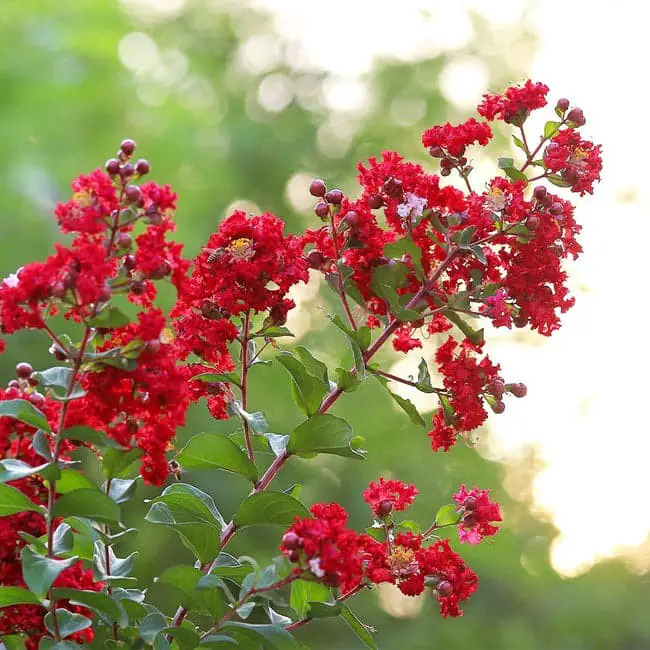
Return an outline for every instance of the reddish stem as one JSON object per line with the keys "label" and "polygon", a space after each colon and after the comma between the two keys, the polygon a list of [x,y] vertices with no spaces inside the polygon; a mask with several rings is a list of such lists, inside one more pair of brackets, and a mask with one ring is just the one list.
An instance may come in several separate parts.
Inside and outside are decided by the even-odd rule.
{"label": "reddish stem", "polygon": [[340,252],[338,246],[336,230],[334,220],[334,216],[332,212],[330,212],[330,219],[332,234],[332,239],[335,253],[338,282],[338,293],[342,303],[342,305],[350,325],[354,331],[357,331],[357,326],[348,303],[344,287],[344,282],[339,264],[340,258]]}
{"label": "reddish stem", "polygon": [[[244,329],[242,334],[241,381],[241,389],[242,407],[244,411],[247,411],[247,384],[248,362],[248,350],[250,323],[250,312],[247,311],[245,316],[244,325]],[[243,423],[244,435],[248,458],[254,463],[255,462],[250,429],[248,421],[244,416]]]}

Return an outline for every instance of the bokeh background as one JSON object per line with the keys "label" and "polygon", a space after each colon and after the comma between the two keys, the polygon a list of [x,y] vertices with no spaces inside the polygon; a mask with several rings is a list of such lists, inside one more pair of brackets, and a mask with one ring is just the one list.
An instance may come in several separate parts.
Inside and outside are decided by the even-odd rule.
{"label": "bokeh background", "polygon": [[[103,0],[3,0],[0,9],[0,278],[28,260],[46,257],[58,235],[51,208],[68,196],[70,178],[101,165],[125,136],[138,140],[138,153],[152,161],[152,177],[179,190],[178,235],[192,256],[233,206],[274,211],[296,232],[314,223],[307,183],[314,175],[353,191],[356,162],[389,147],[430,165],[418,141],[422,129],[442,121],[465,119],[486,89],[494,91],[529,76],[551,85],[553,100],[564,95],[586,110],[588,135],[602,144],[605,169],[595,197],[579,201],[585,254],[570,270],[577,304],[551,340],[509,330],[488,332],[488,349],[510,378],[527,382],[529,393],[481,431],[474,449],[459,446],[449,455],[431,454],[427,438],[370,385],[341,400],[335,409],[368,440],[369,460],[361,464],[331,456],[294,464],[279,480],[283,487],[304,482],[303,500],[328,499],[344,502],[359,528],[366,523],[366,509],[358,494],[378,474],[415,481],[421,491],[413,517],[427,522],[462,481],[492,488],[505,507],[505,525],[493,543],[463,550],[482,580],[462,619],[441,621],[430,598],[407,599],[391,588],[359,596],[353,609],[377,628],[380,648],[473,648],[477,650],[641,649],[650,647],[648,459],[650,450],[646,280],[650,193],[640,158],[644,142],[643,111],[650,98],[640,67],[649,54],[642,11],[636,2],[438,0]],[[325,318],[330,296],[315,280],[295,293],[299,307],[288,326],[328,362],[340,364],[341,340]],[[286,433],[299,419],[283,370],[262,366],[253,374],[252,407],[265,409],[273,431]],[[188,561],[188,553],[173,537],[145,524],[140,534],[146,549],[136,569],[147,582],[172,561]],[[30,358],[38,368],[50,364],[45,339],[26,332],[11,339],[0,370],[2,381],[10,380],[15,362]],[[304,629],[299,639],[317,649],[359,647],[344,623],[328,619]],[[247,489],[234,478],[196,475],[189,478],[212,493],[227,516]],[[238,535],[232,550],[269,555],[280,531],[271,529]],[[384,355],[384,363],[404,375],[413,371],[421,354],[430,358],[436,341],[425,341],[425,349],[404,357]],[[196,431],[225,430],[197,407],[180,439]],[[488,152],[494,158],[511,150],[507,138],[496,138]],[[132,522],[141,521],[144,486],[127,515]],[[481,180],[495,172],[488,156],[476,156]],[[170,596],[154,584],[150,597],[170,610]],[[432,406],[418,394],[409,396],[427,411]]]}

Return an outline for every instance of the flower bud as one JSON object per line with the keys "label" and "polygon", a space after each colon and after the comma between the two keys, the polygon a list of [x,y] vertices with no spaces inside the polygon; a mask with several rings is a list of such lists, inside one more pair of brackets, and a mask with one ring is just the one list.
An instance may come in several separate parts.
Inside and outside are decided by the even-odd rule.
{"label": "flower bud", "polygon": [[367,200],[367,204],[371,210],[378,209],[384,205],[384,201],[382,196],[378,194],[371,194]]}
{"label": "flower bud", "polygon": [[171,267],[167,261],[163,261],[160,265],[150,272],[149,277],[150,279],[155,280],[161,279],[167,276],[171,271]]}
{"label": "flower bud", "polygon": [[454,161],[449,158],[445,158],[441,160],[440,164],[442,169],[452,169],[455,165]]}
{"label": "flower bud", "polygon": [[403,191],[402,187],[402,183],[400,180],[393,177],[389,177],[385,182],[383,186],[385,193],[389,196],[393,198],[401,198]]}
{"label": "flower bud", "polygon": [[393,505],[392,501],[388,499],[383,499],[385,500],[380,501],[377,507],[376,513],[380,516],[384,517],[390,514],[393,509]]}
{"label": "flower bud", "polygon": [[464,499],[463,506],[464,506],[466,510],[473,510],[477,508],[478,503],[476,498],[472,496],[469,496]]}
{"label": "flower bud", "polygon": [[565,98],[562,98],[557,101],[556,108],[561,111],[565,111],[569,108],[570,104],[569,100]]}
{"label": "flower bud", "polygon": [[496,401],[491,407],[494,413],[499,414],[503,413],[505,410],[505,403],[501,401]]}
{"label": "flower bud", "polygon": [[564,210],[563,204],[558,202],[555,202],[550,205],[549,212],[553,215],[558,215],[563,214]]}
{"label": "flower bud", "polygon": [[45,402],[45,398],[44,395],[37,391],[33,391],[28,397],[29,401],[33,404],[37,406],[41,405]]}
{"label": "flower bud", "polygon": [[447,168],[442,168],[440,171],[441,176],[447,177],[448,176],[451,174],[451,169]]}
{"label": "flower bud", "polygon": [[116,244],[118,248],[124,249],[126,248],[130,248],[132,244],[132,240],[131,235],[125,232],[121,232],[118,236],[116,240]]}
{"label": "flower bud", "polygon": [[33,387],[39,385],[40,381],[38,377],[37,377],[35,373],[31,373],[33,374],[27,379],[28,384]]}
{"label": "flower bud", "polygon": [[154,355],[160,353],[161,343],[159,339],[154,339],[146,342],[144,348],[144,352]]}
{"label": "flower bud", "polygon": [[57,281],[53,286],[51,290],[51,295],[55,298],[61,299],[65,297],[67,290],[63,283],[64,282]]}
{"label": "flower bud", "polygon": [[320,269],[325,262],[326,258],[323,253],[316,249],[314,249],[306,255],[307,262],[309,267],[316,270]]}
{"label": "flower bud", "polygon": [[111,175],[115,175],[119,174],[120,170],[120,161],[116,158],[112,158],[107,160],[105,164],[105,171]]}
{"label": "flower bud", "polygon": [[20,384],[17,380],[13,379],[14,380],[10,380],[7,385],[7,388],[12,389],[20,389]]}
{"label": "flower bud", "polygon": [[495,379],[491,381],[488,387],[489,392],[499,401],[502,397],[505,389],[505,385],[503,381],[499,379]]}
{"label": "flower bud", "polygon": [[136,259],[134,255],[130,254],[129,254],[124,257],[124,265],[127,270],[132,271],[136,266]]}
{"label": "flower bud", "polygon": [[314,211],[319,218],[324,219],[329,216],[329,204],[321,202],[315,206]]}
{"label": "flower bud", "polygon": [[126,163],[121,167],[120,171],[120,175],[123,179],[127,179],[131,178],[134,174],[135,171],[133,165],[129,164],[131,163]]}
{"label": "flower bud", "polygon": [[121,142],[120,146],[120,150],[127,156],[131,156],[136,148],[136,143],[130,139],[126,139]]}
{"label": "flower bud", "polygon": [[579,175],[575,170],[571,169],[566,169],[561,172],[561,176],[565,181],[571,185],[575,185],[579,179]]}
{"label": "flower bud", "polygon": [[531,214],[526,218],[525,225],[529,230],[534,232],[539,226],[541,221],[539,216],[535,214]]}
{"label": "flower bud", "polygon": [[130,290],[133,294],[137,295],[141,295],[145,293],[147,287],[146,282],[142,281],[135,281],[130,284]]}
{"label": "flower bud", "polygon": [[539,200],[543,199],[546,195],[547,191],[546,187],[539,185],[534,188],[533,195],[535,199]]}
{"label": "flower bud", "polygon": [[516,397],[520,398],[524,397],[527,393],[527,386],[523,383],[516,383],[512,384],[508,384],[506,387],[507,390]]}
{"label": "flower bud", "polygon": [[144,159],[139,159],[135,165],[135,171],[139,176],[143,176],[149,173],[150,169],[150,164],[148,160]]}
{"label": "flower bud", "polygon": [[98,300],[100,302],[105,302],[109,300],[110,300],[112,293],[110,286],[106,285],[104,285],[101,290],[100,293]]}
{"label": "flower bud", "polygon": [[468,512],[463,516],[462,521],[463,525],[469,527],[471,527],[475,525],[477,521],[477,515],[472,512]]}
{"label": "flower bud", "polygon": [[445,597],[451,595],[453,592],[453,586],[449,581],[443,580],[437,585],[436,590],[441,597]]}
{"label": "flower bud", "polygon": [[567,121],[573,123],[578,127],[583,126],[586,122],[582,109],[578,107],[574,107],[566,116]]}
{"label": "flower bud", "polygon": [[126,199],[131,203],[138,203],[141,199],[141,192],[140,188],[136,185],[127,185],[125,192]]}
{"label": "flower bud", "polygon": [[356,211],[349,211],[345,216],[343,220],[347,226],[351,229],[357,228],[359,221],[359,217]]}
{"label": "flower bud", "polygon": [[293,550],[288,554],[288,559],[292,562],[296,562],[300,559],[300,554],[298,550]]}
{"label": "flower bud", "polygon": [[311,183],[309,187],[309,191],[312,196],[317,197],[323,197],[326,192],[326,185],[324,181],[320,179],[314,179]]}
{"label": "flower bud", "polygon": [[29,363],[25,362],[17,363],[15,370],[18,377],[22,379],[26,379],[30,377],[33,371],[33,367]]}
{"label": "flower bud", "polygon": [[282,538],[282,544],[286,549],[290,550],[294,550],[300,547],[300,539],[298,535],[292,531],[288,531]]}
{"label": "flower bud", "polygon": [[336,205],[340,205],[342,202],[344,196],[342,191],[338,189],[331,189],[324,195],[324,199],[329,203]]}
{"label": "flower bud", "polygon": [[438,158],[442,158],[446,155],[442,147],[438,146],[433,146],[429,148],[429,154],[433,157]]}

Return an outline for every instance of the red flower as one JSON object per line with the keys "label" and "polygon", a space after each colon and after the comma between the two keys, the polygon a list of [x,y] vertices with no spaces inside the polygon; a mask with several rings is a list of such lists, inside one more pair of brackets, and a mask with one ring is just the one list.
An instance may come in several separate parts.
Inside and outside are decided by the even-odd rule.
{"label": "red flower", "polygon": [[397,328],[392,339],[392,344],[395,351],[406,353],[413,349],[422,347],[422,342],[418,339],[412,336],[411,333],[414,329],[407,323]]}
{"label": "red flower", "polygon": [[544,163],[548,170],[561,176],[564,181],[570,185],[572,192],[578,193],[582,196],[587,193],[592,194],[594,182],[600,181],[600,173],[602,169],[601,145],[594,145],[591,141],[582,140],[577,130],[573,129],[562,129],[554,136],[544,151]]}
{"label": "red flower", "polygon": [[422,136],[422,142],[425,148],[439,147],[446,151],[449,155],[456,157],[463,156],[466,147],[475,143],[486,146],[493,135],[489,125],[483,122],[477,122],[474,118],[470,118],[461,124],[455,126],[449,123],[439,126],[435,126],[426,130]]}
{"label": "red flower", "polygon": [[363,493],[364,499],[370,506],[374,514],[378,516],[384,516],[388,514],[393,510],[402,511],[412,504],[419,491],[414,485],[404,483],[398,480],[387,480],[382,477],[380,477],[377,483],[371,482],[368,487]]}
{"label": "red flower", "polygon": [[500,530],[489,522],[502,521],[501,509],[498,503],[489,500],[489,490],[482,490],[476,487],[468,491],[464,483],[453,497],[458,505],[458,510],[464,513],[459,525],[459,537],[461,542],[467,542],[471,544],[477,544],[485,537],[496,534]]}
{"label": "red flower", "polygon": [[548,86],[542,83],[537,83],[527,80],[523,87],[513,86],[506,89],[503,94],[485,94],[482,101],[477,110],[480,115],[491,121],[495,119],[501,119],[508,123],[519,125],[523,124],[529,113],[546,105],[546,96],[549,90]]}

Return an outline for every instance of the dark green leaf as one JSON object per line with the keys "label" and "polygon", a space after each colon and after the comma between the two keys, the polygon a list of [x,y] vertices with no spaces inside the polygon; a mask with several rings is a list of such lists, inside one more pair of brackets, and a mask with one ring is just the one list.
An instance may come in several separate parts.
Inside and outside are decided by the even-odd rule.
{"label": "dark green leaf", "polygon": [[307,453],[326,453],[353,458],[363,458],[363,454],[355,445],[360,441],[352,437],[353,430],[348,423],[341,419],[329,414],[319,414],[313,416],[297,426],[291,434],[287,450],[290,453],[302,454]]}
{"label": "dark green leaf", "polygon": [[453,242],[463,247],[469,247],[476,232],[476,226],[469,226],[461,230],[457,231],[453,233],[451,238]]}
{"label": "dark green leaf", "polygon": [[156,580],[156,584],[159,584],[171,587],[179,591],[181,595],[181,602],[185,607],[192,608],[196,606],[197,599],[194,593],[198,582],[202,575],[201,570],[185,565],[175,565],[167,568]]}
{"label": "dark green leaf", "polygon": [[104,432],[96,430],[90,427],[82,426],[76,426],[63,430],[62,439],[68,439],[79,442],[88,442],[100,447],[113,447],[116,449],[124,449],[121,445],[107,436]]}
{"label": "dark green leaf", "polygon": [[51,464],[47,463],[33,467],[23,461],[8,458],[0,461],[0,483],[16,480],[39,473]]}
{"label": "dark green leaf", "polygon": [[0,517],[6,516],[26,511],[33,511],[40,512],[41,508],[33,502],[24,494],[14,487],[2,483],[0,486]]}
{"label": "dark green leaf", "polygon": [[514,167],[510,167],[503,170],[510,179],[517,181],[521,180],[528,182],[528,178],[525,173],[518,169]]}
{"label": "dark green leaf", "polygon": [[0,608],[16,605],[25,604],[40,604],[39,598],[29,590],[20,587],[10,586],[0,586]]}
{"label": "dark green leaf", "polygon": [[73,372],[71,368],[64,366],[57,366],[41,371],[35,372],[34,375],[40,382],[42,386],[52,389],[51,394],[57,399],[64,400],[62,399],[70,400],[79,398],[85,396],[85,391],[76,383],[72,391],[69,396],[67,393]]}
{"label": "dark green leaf", "polygon": [[291,585],[290,607],[297,613],[299,618],[305,618],[307,614],[310,602],[322,602],[327,601],[330,597],[330,589],[326,586],[319,582],[297,579]]}
{"label": "dark green leaf", "polygon": [[560,187],[571,187],[571,183],[568,182],[559,175],[555,174],[552,174],[546,177],[553,185]]}
{"label": "dark green leaf", "polygon": [[[77,632],[84,630],[92,625],[92,621],[88,618],[79,614],[71,612],[64,608],[57,608],[55,611],[57,625],[61,638],[66,638]],[[55,630],[52,613],[48,612],[44,619],[44,623],[47,630],[54,636]]]}
{"label": "dark green leaf", "polygon": [[67,599],[73,604],[81,605],[90,609],[112,621],[118,621],[121,616],[119,608],[115,601],[105,593],[67,588],[54,588],[52,594],[54,600]]}
{"label": "dark green leaf", "polygon": [[111,306],[111,307],[105,309],[98,315],[94,318],[87,321],[87,323],[90,327],[97,328],[107,328],[105,329],[121,327],[128,325],[130,321],[129,317],[124,314],[120,309]]}
{"label": "dark green leaf", "polygon": [[32,447],[37,454],[49,462],[53,460],[52,452],[49,439],[44,430],[40,429],[35,432],[32,442]]}
{"label": "dark green leaf", "polygon": [[457,326],[468,340],[475,344],[481,344],[484,340],[484,329],[476,330],[472,327],[454,311],[450,309],[446,309],[443,313],[447,319]]}
{"label": "dark green leaf", "polygon": [[77,643],[69,641],[57,641],[50,637],[44,636],[40,639],[39,646],[39,650],[78,650],[79,646]]}
{"label": "dark green leaf", "polygon": [[1,642],[6,650],[26,650],[26,646],[23,637],[14,633],[9,635],[3,635]]}
{"label": "dark green leaf", "polygon": [[84,517],[107,524],[117,524],[120,520],[120,507],[107,495],[98,489],[82,488],[62,495],[56,500],[52,513],[54,517],[64,517],[72,515]]}
{"label": "dark green leaf", "polygon": [[193,630],[186,627],[176,626],[168,626],[162,630],[162,633],[171,637],[176,641],[179,647],[183,650],[191,650],[199,646],[200,640],[199,634]]}
{"label": "dark green leaf", "polygon": [[295,353],[309,374],[323,381],[327,389],[329,389],[328,367],[321,361],[315,358],[307,348],[303,346],[297,346],[295,349]]}
{"label": "dark green leaf", "polygon": [[229,636],[221,634],[209,635],[201,640],[200,647],[204,647],[211,648],[215,650],[229,649],[240,645],[237,641]]}
{"label": "dark green leaf", "polygon": [[156,611],[148,614],[142,619],[139,627],[140,635],[145,642],[152,645],[155,639],[168,625],[166,617],[161,613]]}
{"label": "dark green leaf", "polygon": [[53,535],[53,546],[52,546],[54,555],[60,555],[69,553],[73,550],[74,539],[72,529],[70,525],[62,521],[56,528]]}
{"label": "dark green leaf", "polygon": [[259,337],[269,338],[284,337],[293,337],[294,335],[288,328],[276,326],[271,326],[258,331],[252,336]]}
{"label": "dark green leaf", "polygon": [[292,383],[295,389],[294,396],[298,405],[305,414],[309,416],[318,412],[323,398],[329,388],[322,378],[318,378],[308,373],[304,365],[294,356],[288,352],[280,352],[276,359],[285,367],[292,377]]}
{"label": "dark green leaf", "polygon": [[370,631],[374,632],[374,630],[360,621],[352,611],[345,605],[342,606],[341,616],[346,622],[360,640],[364,643],[366,647],[372,650],[378,650]]}
{"label": "dark green leaf", "polygon": [[483,247],[479,244],[468,247],[480,263],[487,264],[487,259],[484,252]]}
{"label": "dark green leaf", "polygon": [[443,526],[457,523],[460,519],[460,515],[457,510],[457,506],[454,504],[448,504],[441,507],[436,514],[435,521],[436,526]]}
{"label": "dark green leaf", "polygon": [[392,392],[388,387],[388,380],[383,376],[373,373],[373,375],[384,388],[392,398],[409,417],[412,423],[422,426],[426,425],[424,420],[411,401]]}
{"label": "dark green leaf", "polygon": [[234,517],[235,526],[241,527],[258,524],[271,524],[290,525],[294,520],[295,516],[308,517],[309,513],[303,504],[292,496],[281,492],[266,491],[254,494],[246,498],[240,506]]}
{"label": "dark green leaf", "polygon": [[42,556],[34,551],[28,546],[23,548],[21,557],[22,563],[23,579],[31,591],[39,598],[43,599],[54,581],[63,570],[78,562],[76,557],[63,560],[59,560]]}
{"label": "dark green leaf", "polygon": [[343,390],[345,392],[352,392],[357,389],[360,384],[360,381],[358,375],[338,366],[335,371],[336,377],[336,383],[339,389]]}
{"label": "dark green leaf", "polygon": [[418,367],[418,375],[416,385],[419,390],[426,393],[430,393],[435,392],[432,386],[431,381],[430,375],[427,364],[424,358],[421,358]]}
{"label": "dark green leaf", "polygon": [[395,262],[386,264],[376,267],[372,275],[370,286],[378,296],[382,298],[388,303],[390,310],[399,321],[403,322],[421,319],[421,314],[414,309],[405,307],[405,303],[409,301],[407,297],[398,295],[396,289],[404,285],[409,272],[408,266],[401,262]]}
{"label": "dark green leaf", "polygon": [[119,450],[119,449],[110,448],[105,451],[102,464],[104,475],[109,479],[123,475],[129,468],[142,454],[142,450],[138,448],[134,448],[126,451]]}
{"label": "dark green leaf", "polygon": [[339,616],[342,612],[342,605],[338,603],[310,602],[307,607],[306,614],[309,618],[322,618]]}
{"label": "dark green leaf", "polygon": [[385,257],[399,259],[404,253],[408,254],[412,261],[419,279],[423,279],[424,275],[421,261],[422,255],[422,251],[413,240],[411,236],[407,236],[392,243],[386,245],[383,250]]}
{"label": "dark green leaf", "polygon": [[266,625],[228,622],[223,628],[223,632],[234,638],[245,648],[253,649],[261,646],[269,650],[298,650],[298,646],[292,636],[286,630],[274,625]]}
{"label": "dark green leaf", "polygon": [[517,136],[513,135],[512,138],[515,145],[516,146],[520,149],[526,153],[527,153],[527,149],[523,141],[518,138]]}
{"label": "dark green leaf", "polygon": [[113,478],[111,480],[108,495],[117,505],[128,501],[133,494],[137,485],[137,479],[127,479]]}
{"label": "dark green leaf", "polygon": [[97,489],[96,486],[91,483],[85,475],[77,471],[69,469],[62,469],[60,478],[57,481],[56,488],[58,493],[63,494],[81,489]]}
{"label": "dark green leaf", "polygon": [[184,448],[177,454],[177,459],[183,469],[205,468],[222,469],[242,475],[251,481],[255,482],[259,476],[255,465],[239,447],[230,439],[224,435],[208,433],[201,433],[192,437]]}
{"label": "dark green leaf", "polygon": [[241,388],[240,378],[236,374],[232,373],[204,373],[195,376],[191,379],[201,381],[209,383],[218,382],[222,382],[231,383]]}
{"label": "dark green leaf", "polygon": [[27,400],[18,399],[14,399],[0,402],[0,417],[8,417],[19,420],[36,428],[42,429],[48,432],[52,432],[47,419],[43,413]]}

